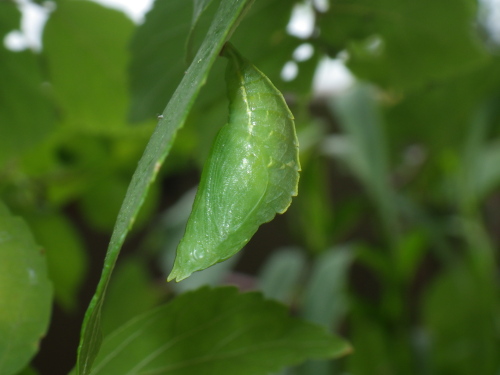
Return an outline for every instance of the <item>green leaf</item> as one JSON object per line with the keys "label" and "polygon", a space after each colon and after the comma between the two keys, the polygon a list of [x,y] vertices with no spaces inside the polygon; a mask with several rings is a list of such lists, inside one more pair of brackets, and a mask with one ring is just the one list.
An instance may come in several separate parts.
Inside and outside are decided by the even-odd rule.
{"label": "green leaf", "polygon": [[193,0],[193,12],[192,27],[193,29],[200,18],[200,17],[205,10],[209,7],[213,0]]}
{"label": "green leaf", "polygon": [[[429,245],[427,237],[423,231],[413,230],[415,231],[409,231],[402,236],[398,245],[398,249],[396,253],[397,271],[400,275],[402,282],[411,282],[417,268],[421,263],[423,257]],[[395,269],[391,269],[390,272],[394,273]]]}
{"label": "green leaf", "polygon": [[177,86],[183,77],[186,70],[185,51],[187,37],[190,29],[193,12],[192,2],[184,0],[173,0],[169,1],[155,1],[153,8],[147,13],[143,24],[138,27],[132,39],[130,47],[132,53],[132,57],[129,70],[132,98],[129,115],[131,121],[136,122],[156,117],[162,110],[167,102],[172,96]]}
{"label": "green leaf", "polygon": [[[121,176],[108,174],[99,179],[83,193],[79,206],[83,216],[92,227],[101,232],[112,232],[118,212],[125,196],[127,189],[128,181]],[[153,184],[137,216],[135,224],[135,228],[140,228],[156,209],[158,202],[160,192],[157,186]]]}
{"label": "green leaf", "polygon": [[204,42],[178,88],[163,113],[163,117],[155,130],[133,177],[118,217],[108,250],[102,275],[95,294],[87,311],[83,324],[77,366],[79,375],[85,375],[89,373],[94,359],[98,352],[101,340],[100,325],[100,313],[107,285],[122,245],[128,232],[132,226],[149,188],[161,167],[163,161],[169,152],[177,132],[183,125],[196,96],[204,82],[230,31],[244,8],[250,4],[250,0],[241,0],[222,3]]}
{"label": "green leaf", "polygon": [[307,284],[304,297],[303,316],[308,320],[324,326],[330,329],[337,329],[348,307],[347,296],[347,279],[349,270],[353,260],[353,254],[349,248],[333,248],[318,256],[314,264],[309,282]]}
{"label": "green leaf", "polygon": [[[295,214],[293,217],[297,222],[301,237],[306,244],[306,248],[314,253],[320,253],[326,250],[331,243],[334,233],[332,233],[334,213],[332,209],[331,194],[331,187],[328,178],[328,174],[324,158],[321,158],[316,155],[310,158],[304,158],[301,154],[301,164],[306,159],[299,183],[299,189],[300,193],[291,208]],[[302,142],[301,144],[301,151],[303,151]]]}
{"label": "green leaf", "polygon": [[107,296],[103,309],[102,327],[105,334],[109,334],[117,328],[124,324],[130,319],[149,310],[158,305],[162,294],[160,288],[154,285],[151,279],[149,270],[145,262],[138,258],[134,257],[130,257],[118,264],[117,269],[108,289]]}
{"label": "green leaf", "polygon": [[[303,41],[289,35],[286,30],[287,25],[290,19],[291,13],[295,2],[287,0],[257,0],[252,8],[248,11],[248,16],[243,19],[231,39],[232,43],[240,48],[243,55],[260,67],[273,82],[279,82],[278,78],[284,63],[290,59],[292,55],[286,56],[282,54],[284,48],[287,51],[293,51],[295,47],[303,43]],[[296,45],[292,45],[290,41],[294,41]],[[269,69],[271,65],[276,69]]]}
{"label": "green leaf", "polygon": [[[44,81],[37,57],[32,51],[14,52],[7,50],[2,43],[0,47],[0,79],[1,85],[0,106],[0,167],[9,159],[19,155],[41,142],[54,128],[54,117],[53,108],[46,95],[46,90],[43,86]],[[0,41],[7,32],[19,27],[20,15],[14,2],[8,2],[2,1],[0,5]]]}
{"label": "green leaf", "polygon": [[[400,153],[402,148],[415,143],[434,160],[447,149],[451,148],[460,153],[469,133],[470,122],[476,114],[478,106],[482,105],[484,98],[497,91],[500,83],[500,59],[492,58],[490,63],[446,80],[441,80],[402,96],[397,96],[390,98],[391,102],[386,111],[387,129],[390,135],[391,142],[388,146],[392,148],[394,153]],[[428,163],[428,183],[438,181],[437,177],[443,173],[442,169],[436,170],[440,163]],[[429,189],[429,184],[425,185],[425,189]],[[425,183],[427,180],[421,179]],[[418,186],[420,190],[423,186]]]}
{"label": "green leaf", "polygon": [[476,20],[476,3],[468,0],[446,0],[436,1],[432,0],[410,1],[388,0],[341,0],[333,2],[328,13],[320,17],[319,25],[321,30],[320,39],[326,42],[334,55],[347,48],[349,56],[348,65],[357,76],[389,87],[405,89],[417,87],[432,81],[451,77],[486,61],[485,49],[478,42],[479,37],[474,34],[473,24]]}
{"label": "green leaf", "polygon": [[305,270],[305,257],[303,252],[296,248],[284,248],[273,252],[262,268],[259,273],[258,282],[259,288],[267,298],[274,299],[286,304],[291,303]]}
{"label": "green leaf", "polygon": [[[316,258],[313,266],[309,280],[305,288],[302,309],[302,317],[309,321],[322,325],[329,331],[337,331],[348,309],[347,280],[350,267],[353,261],[353,254],[350,248],[343,248],[337,247],[324,252]],[[300,374],[328,375],[332,374],[332,362],[323,360],[306,361],[300,368]]]}
{"label": "green leaf", "polygon": [[438,277],[424,295],[423,308],[423,318],[427,336],[430,344],[429,353],[433,373],[465,375],[473,373],[484,374],[494,374],[500,366],[498,334],[498,328],[496,318],[498,314],[498,293],[493,284],[484,284],[484,278],[475,276],[466,263],[452,266]]}
{"label": "green leaf", "polygon": [[289,316],[284,306],[273,301],[263,299],[262,294],[254,292],[241,294],[233,286],[214,289],[206,287],[179,296],[172,302],[133,319],[106,338],[91,375],[154,374],[189,375],[193,374],[216,375],[258,375],[276,371],[284,366],[298,363],[307,358],[332,358],[347,354],[349,347],[344,341],[328,334],[320,327]]}
{"label": "green leaf", "polygon": [[88,260],[82,240],[79,234],[69,221],[63,216],[59,214],[41,214],[39,215],[27,215],[26,219],[30,225],[37,242],[44,247],[47,255],[48,268],[49,274],[54,286],[54,290],[56,301],[64,308],[70,311],[74,311],[78,306],[77,298],[80,287],[86,275]]}
{"label": "green leaf", "polygon": [[396,360],[395,353],[391,352],[388,342],[391,338],[380,322],[365,312],[357,312],[350,314],[349,325],[352,329],[350,335],[355,352],[346,359],[346,372],[351,374],[368,375],[377,375],[398,374],[394,367]]}
{"label": "green leaf", "polygon": [[478,197],[485,197],[487,194],[492,192],[500,183],[500,171],[498,167],[500,164],[500,141],[497,140],[484,145],[484,149],[478,156],[476,174],[476,186]]}
{"label": "green leaf", "polygon": [[[20,26],[21,17],[21,13],[14,2],[4,1],[0,3],[0,36],[2,39],[11,31],[18,29]],[[4,48],[4,45],[1,46]]]}
{"label": "green leaf", "polygon": [[18,375],[39,375],[38,371],[37,371],[32,367],[31,366],[24,369],[24,370],[19,373],[15,374]]}
{"label": "green leaf", "polygon": [[52,301],[52,286],[47,275],[47,265],[43,249],[36,245],[29,229],[20,218],[12,216],[4,205],[0,201],[0,346],[0,374],[5,375],[15,374],[24,368],[38,350],[40,340],[47,331],[50,320]]}
{"label": "green leaf", "polygon": [[213,0],[193,0],[193,14],[190,28],[186,43],[186,54],[185,59],[189,64],[194,56],[195,48],[198,47],[202,40],[198,40],[202,36],[199,34],[205,33],[208,29],[210,22],[213,17],[214,13],[213,11],[207,13],[207,10],[213,2]]}
{"label": "green leaf", "polygon": [[469,122],[465,146],[463,150],[459,170],[460,177],[457,182],[459,198],[462,202],[462,208],[468,213],[477,209],[482,201],[500,182],[500,171],[498,167],[500,160],[500,140],[488,141],[488,136],[492,127],[495,123],[494,116],[497,115],[497,97],[495,96],[480,107],[475,116]]}
{"label": "green leaf", "polygon": [[331,154],[343,158],[351,168],[353,172],[365,186],[376,204],[388,238],[393,240],[393,246],[397,240],[399,224],[397,217],[397,210],[394,199],[395,194],[394,190],[390,184],[389,165],[384,131],[378,105],[375,98],[375,92],[372,87],[360,84],[354,87],[341,97],[333,99],[330,104],[333,111],[339,118],[341,126],[347,137],[343,139],[343,143],[325,143],[325,150]]}
{"label": "green leaf", "polygon": [[127,45],[133,30],[133,22],[123,14],[90,1],[59,1],[56,10],[52,13],[45,27],[43,37],[44,55],[50,75],[53,93],[60,107],[63,124],[80,129],[86,129],[101,133],[115,131],[125,125],[128,97],[126,75],[126,67],[128,62]]}

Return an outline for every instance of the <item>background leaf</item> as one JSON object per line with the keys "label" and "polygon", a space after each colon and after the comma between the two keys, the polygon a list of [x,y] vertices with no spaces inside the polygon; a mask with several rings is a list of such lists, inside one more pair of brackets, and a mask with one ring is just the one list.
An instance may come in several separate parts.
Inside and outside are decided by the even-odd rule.
{"label": "background leaf", "polygon": [[[2,87],[2,92],[0,96],[0,142],[0,169],[4,168],[4,163],[13,157],[19,155],[40,143],[44,139],[54,130],[54,113],[52,105],[47,96],[47,87],[43,86],[44,81],[41,70],[38,64],[37,57],[32,51],[13,52],[6,49],[3,42],[0,46],[0,80]],[[0,6],[0,37],[2,41],[7,33],[16,29],[20,26],[20,14],[14,2],[1,1]]]}
{"label": "background leaf", "polygon": [[328,12],[321,16],[319,23],[322,31],[321,37],[329,46],[333,55],[345,49],[349,55],[348,65],[358,77],[371,80],[385,87],[404,89],[415,88],[429,82],[450,77],[487,61],[485,52],[471,32],[469,25],[475,19],[476,3],[466,0],[444,0],[439,2],[430,0],[415,1],[382,0],[342,0],[333,2]]}
{"label": "background leaf", "polygon": [[0,346],[0,374],[9,375],[17,373],[27,365],[38,349],[40,340],[47,330],[50,321],[52,298],[52,286],[47,275],[47,265],[44,252],[34,241],[33,237],[27,226],[20,218],[12,216],[4,205],[0,201]]}
{"label": "background leaf", "polygon": [[280,301],[286,304],[291,303],[294,295],[299,285],[300,280],[305,271],[305,258],[303,252],[296,248],[282,248],[274,251],[261,269],[259,276],[259,288],[266,297]]}
{"label": "background leaf", "polygon": [[110,333],[125,323],[130,319],[153,308],[161,301],[162,295],[160,285],[154,285],[150,277],[148,267],[140,258],[134,257],[129,257],[120,262],[110,283],[105,303],[103,309],[102,327],[105,334]]}
{"label": "background leaf", "polygon": [[398,227],[397,210],[394,200],[395,193],[390,183],[389,171],[390,169],[381,117],[375,97],[375,89],[361,84],[354,87],[348,92],[341,96],[332,100],[331,105],[339,119],[342,128],[346,134],[345,138],[333,138],[337,143],[325,144],[325,150],[343,159],[362,182],[372,197],[376,205],[387,235],[392,241],[396,241],[398,234]]}
{"label": "background leaf", "polygon": [[156,1],[153,7],[146,15],[144,23],[138,27],[132,38],[130,46],[132,57],[129,69],[132,98],[129,115],[131,121],[136,122],[155,117],[161,112],[179,84],[188,66],[184,57],[186,52],[185,48],[186,38],[190,29],[193,12],[193,5],[191,1],[175,1]]}
{"label": "background leaf", "polygon": [[126,46],[133,30],[133,23],[122,13],[109,9],[90,1],[59,1],[56,10],[52,13],[45,27],[43,36],[44,54],[46,58],[53,94],[59,104],[63,125],[71,127],[89,130],[99,133],[108,133],[124,126],[128,104],[127,85],[125,72],[128,61]]}
{"label": "background leaf", "polygon": [[288,316],[285,307],[275,302],[266,300],[257,292],[239,294],[236,288],[230,287],[211,289],[206,287],[179,296],[172,302],[133,319],[104,339],[102,350],[97,359],[92,375],[104,374],[109,375],[151,373],[168,373],[173,375],[201,373],[208,375],[238,374],[243,375],[263,374],[278,370],[282,366],[298,363],[308,357],[318,358],[337,357],[347,353],[350,347],[340,339],[329,335],[320,327]]}
{"label": "background leaf", "polygon": [[[350,248],[334,248],[326,251],[319,255],[316,259],[311,270],[311,274],[305,289],[301,311],[301,316],[307,320],[323,326],[330,332],[335,332],[339,329],[341,324],[348,309],[348,296],[347,291],[348,273],[353,260],[353,254]],[[309,360],[300,367],[300,374],[330,375],[334,371],[332,361],[313,361]]]}
{"label": "background leaf", "polygon": [[70,311],[74,311],[78,306],[77,295],[86,274],[88,267],[88,255],[85,251],[82,239],[72,224],[64,215],[54,213],[50,214],[46,214],[30,215],[26,215],[26,218],[31,227],[34,236],[37,242],[43,247],[46,252],[47,261],[50,278],[54,286],[54,293],[56,301],[64,308]]}
{"label": "background leaf", "polygon": [[459,264],[452,267],[437,278],[427,292],[423,306],[423,313],[426,325],[428,327],[427,338],[432,367],[441,373],[468,374],[472,371],[487,374],[494,374],[498,369],[495,357],[500,349],[496,336],[498,331],[492,311],[498,311],[498,301],[494,301],[488,297],[490,285],[481,284],[481,279],[474,275],[467,265]]}

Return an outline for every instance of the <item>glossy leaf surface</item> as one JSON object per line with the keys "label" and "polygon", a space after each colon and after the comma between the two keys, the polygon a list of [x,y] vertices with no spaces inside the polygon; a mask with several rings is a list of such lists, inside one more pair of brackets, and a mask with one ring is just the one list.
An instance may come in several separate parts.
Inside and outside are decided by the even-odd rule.
{"label": "glossy leaf surface", "polygon": [[298,144],[293,117],[283,97],[266,76],[245,59],[240,56],[232,46],[227,44],[222,54],[229,59],[226,77],[230,102],[229,123],[222,128],[215,140],[203,172],[191,215],[186,228],[186,232],[179,245],[173,270],[167,279],[180,281],[196,271],[201,270],[230,257],[240,250],[249,241],[260,225],[273,219],[276,213],[284,213],[297,193],[300,165],[298,155]]}

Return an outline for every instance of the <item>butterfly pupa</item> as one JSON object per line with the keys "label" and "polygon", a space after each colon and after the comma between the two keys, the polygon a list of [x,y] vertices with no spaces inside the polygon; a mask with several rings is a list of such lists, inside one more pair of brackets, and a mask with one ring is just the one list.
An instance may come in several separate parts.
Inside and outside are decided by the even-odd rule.
{"label": "butterfly pupa", "polygon": [[229,101],[229,122],[221,129],[216,137],[203,170],[199,186],[184,235],[178,247],[173,269],[167,279],[181,281],[193,273],[225,260],[239,251],[251,238],[261,224],[271,221],[277,213],[284,213],[291,203],[292,197],[297,195],[300,166],[299,159],[299,149],[293,116],[282,95],[265,75],[227,43],[221,54],[229,60],[226,71],[226,79]]}

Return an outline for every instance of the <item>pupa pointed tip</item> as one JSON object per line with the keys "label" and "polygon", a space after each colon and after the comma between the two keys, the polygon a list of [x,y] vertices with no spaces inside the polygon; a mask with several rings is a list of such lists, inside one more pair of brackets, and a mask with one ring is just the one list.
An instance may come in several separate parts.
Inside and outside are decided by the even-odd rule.
{"label": "pupa pointed tip", "polygon": [[167,278],[167,282],[173,281],[178,282],[179,282],[185,279],[191,275],[191,273],[185,273],[179,272],[174,266],[174,268]]}
{"label": "pupa pointed tip", "polygon": [[[176,279],[177,277],[177,272],[175,268],[174,268],[168,276],[167,278],[167,282],[170,282]],[[177,279],[176,282],[178,281]]]}

